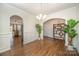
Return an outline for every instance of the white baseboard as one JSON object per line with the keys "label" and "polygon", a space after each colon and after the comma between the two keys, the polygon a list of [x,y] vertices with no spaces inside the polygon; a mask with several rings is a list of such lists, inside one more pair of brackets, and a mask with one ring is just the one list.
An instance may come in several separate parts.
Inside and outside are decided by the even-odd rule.
{"label": "white baseboard", "polygon": [[47,36],[42,36],[45,37],[52,38],[53,40],[53,37]]}
{"label": "white baseboard", "polygon": [[37,40],[36,38],[35,40],[25,41],[24,40],[23,44],[27,44],[33,41]]}
{"label": "white baseboard", "polygon": [[0,48],[0,53],[10,50],[12,48],[2,48],[1,50]]}

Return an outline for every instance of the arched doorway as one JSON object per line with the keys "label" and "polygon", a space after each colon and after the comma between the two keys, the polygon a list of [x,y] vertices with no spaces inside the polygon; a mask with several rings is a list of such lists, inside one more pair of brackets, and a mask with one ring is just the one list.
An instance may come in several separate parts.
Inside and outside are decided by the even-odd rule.
{"label": "arched doorway", "polygon": [[12,35],[13,39],[11,44],[12,46],[11,47],[12,49],[22,47],[23,45],[23,20],[20,16],[16,15],[14,15],[10,17],[10,25],[12,29]]}
{"label": "arched doorway", "polygon": [[43,27],[44,28],[43,31],[43,36],[46,37],[52,38],[65,39],[65,36],[63,31],[65,24],[65,19],[59,18],[52,18],[54,19],[50,19],[44,22]]}

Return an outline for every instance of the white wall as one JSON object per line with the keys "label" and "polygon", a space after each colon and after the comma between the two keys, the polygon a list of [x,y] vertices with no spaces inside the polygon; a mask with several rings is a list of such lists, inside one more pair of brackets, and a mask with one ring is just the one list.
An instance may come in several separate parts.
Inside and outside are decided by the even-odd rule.
{"label": "white wall", "polygon": [[[0,31],[1,33],[1,29],[2,23],[1,25],[2,22],[1,17],[2,19],[1,14],[1,9],[0,10]],[[2,43],[0,39],[0,47],[1,47],[1,43]],[[0,9],[1,7],[1,5],[0,3]],[[0,37],[1,39],[1,34]],[[1,49],[2,48],[0,48],[0,49]]]}
{"label": "white wall", "polygon": [[0,52],[3,52],[10,49],[11,41],[12,41],[12,37],[10,27],[10,17],[13,15],[17,15],[23,18],[24,26],[24,44],[25,44],[34,40],[37,39],[37,35],[35,29],[35,23],[37,22],[34,16],[22,10],[8,4],[2,4],[1,7],[2,5],[0,13],[1,16],[0,19]]}
{"label": "white wall", "polygon": [[38,37],[35,26],[36,22],[37,24],[37,19],[36,19],[33,17],[28,16],[28,18],[25,18],[28,20],[24,20],[24,39],[27,39],[23,41],[25,42],[23,43],[28,43],[37,39]]}
{"label": "white wall", "polygon": [[[44,22],[50,19],[57,18],[61,18],[67,20],[65,22],[69,19],[74,18],[72,19],[77,19],[78,18],[77,15],[77,7],[73,7],[69,8],[62,10],[58,12],[49,14]],[[75,39],[74,42],[74,47],[77,47],[77,43],[76,45],[77,42],[77,39],[79,39],[79,38]],[[65,44],[66,45],[68,45],[68,37],[66,35]],[[79,8],[78,7],[78,9],[79,9]],[[46,33],[47,33],[47,32],[46,31]]]}
{"label": "white wall", "polygon": [[[79,51],[79,23],[76,28],[77,30],[77,34],[78,32],[77,38],[76,36],[77,44],[76,42],[78,53]],[[76,20],[79,20],[79,6],[76,7],[77,12],[75,13],[77,13],[77,17],[78,19]]]}

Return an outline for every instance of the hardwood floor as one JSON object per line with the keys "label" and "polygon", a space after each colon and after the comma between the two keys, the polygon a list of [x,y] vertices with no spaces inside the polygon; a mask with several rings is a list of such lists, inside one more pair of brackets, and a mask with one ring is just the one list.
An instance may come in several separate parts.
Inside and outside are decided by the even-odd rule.
{"label": "hardwood floor", "polygon": [[23,46],[24,47],[19,47],[16,49],[12,49],[9,51],[2,53],[0,54],[3,56],[74,56],[79,55],[75,52],[69,51],[67,51],[64,45],[64,41],[62,40],[57,39],[59,40],[55,39],[57,40],[51,38],[45,37],[44,40],[40,40],[42,41],[38,40],[34,41]]}
{"label": "hardwood floor", "polygon": [[11,48],[14,49],[16,49],[22,46],[23,45],[22,38],[21,36],[15,36],[17,37],[13,37],[13,44]]}

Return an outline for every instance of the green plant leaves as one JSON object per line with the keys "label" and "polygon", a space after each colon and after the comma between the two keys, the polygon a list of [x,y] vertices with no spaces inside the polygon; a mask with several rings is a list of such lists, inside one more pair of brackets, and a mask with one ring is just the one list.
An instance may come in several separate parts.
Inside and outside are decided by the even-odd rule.
{"label": "green plant leaves", "polygon": [[64,32],[67,33],[69,32],[69,28],[64,28]]}
{"label": "green plant leaves", "polygon": [[79,21],[76,21],[75,19],[71,19],[67,21],[67,24],[65,28],[64,27],[64,32],[69,34],[67,35],[72,38],[74,38],[77,34],[75,29],[74,28],[79,22]]}
{"label": "green plant leaves", "polygon": [[70,29],[68,35],[69,33],[69,37],[73,38],[77,35],[76,30],[72,29]]}
{"label": "green plant leaves", "polygon": [[67,21],[69,28],[74,28],[79,22],[79,21],[76,21],[75,19],[71,19]]}
{"label": "green plant leaves", "polygon": [[39,38],[42,30],[42,26],[40,24],[36,24],[36,29],[38,33],[39,36]]}

